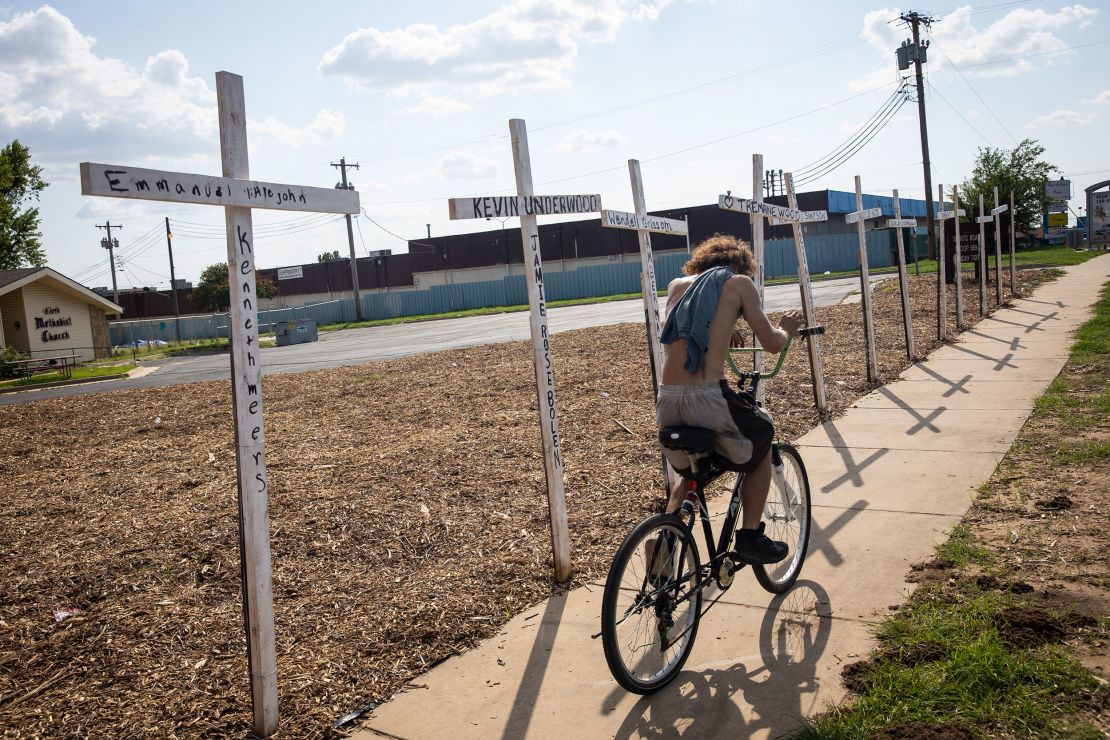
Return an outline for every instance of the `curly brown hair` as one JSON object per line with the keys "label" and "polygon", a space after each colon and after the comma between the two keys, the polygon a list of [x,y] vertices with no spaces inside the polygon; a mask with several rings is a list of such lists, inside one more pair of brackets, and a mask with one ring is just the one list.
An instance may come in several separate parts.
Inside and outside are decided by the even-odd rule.
{"label": "curly brown hair", "polygon": [[756,268],[754,257],[747,243],[731,235],[717,233],[704,240],[694,249],[691,257],[685,264],[683,268],[684,273],[689,276],[696,275],[718,266],[726,267],[739,275],[755,276]]}

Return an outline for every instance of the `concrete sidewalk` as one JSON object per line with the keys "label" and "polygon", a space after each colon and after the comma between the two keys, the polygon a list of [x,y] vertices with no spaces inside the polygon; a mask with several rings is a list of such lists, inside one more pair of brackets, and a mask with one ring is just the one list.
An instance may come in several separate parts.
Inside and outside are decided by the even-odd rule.
{"label": "concrete sidewalk", "polygon": [[1073,331],[1090,316],[1090,308],[1110,270],[1110,255],[1067,269],[1069,274],[987,319],[857,403],[842,416],[815,429],[798,441],[812,486],[813,524],[809,554],[799,582],[788,594],[771,598],[746,571],[703,620],[690,658],[679,677],[650,698],[626,694],[610,676],[598,639],[601,583],[580,588],[524,612],[478,648],[438,666],[414,683],[424,686],[401,693],[373,712],[356,737],[451,738],[774,737],[797,726],[799,718],[817,713],[846,694],[838,678],[842,665],[867,654],[873,644],[869,628],[914,588],[903,579],[913,563],[926,560],[967,509],[978,486],[990,477],[1032,410],[1033,403],[1065,364]]}

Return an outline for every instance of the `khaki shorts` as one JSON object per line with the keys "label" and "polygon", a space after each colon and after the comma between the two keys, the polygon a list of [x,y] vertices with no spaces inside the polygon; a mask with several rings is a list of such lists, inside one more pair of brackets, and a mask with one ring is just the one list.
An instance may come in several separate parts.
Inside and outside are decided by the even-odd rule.
{"label": "khaki shorts", "polygon": [[[773,421],[768,413],[737,394],[725,380],[700,384],[660,386],[656,408],[658,428],[670,426],[691,426],[711,429],[717,434],[715,451],[721,463],[730,469],[747,472],[755,468],[767,456],[774,434]],[[664,448],[663,452],[669,463],[678,471],[689,478],[690,456],[685,452]]]}

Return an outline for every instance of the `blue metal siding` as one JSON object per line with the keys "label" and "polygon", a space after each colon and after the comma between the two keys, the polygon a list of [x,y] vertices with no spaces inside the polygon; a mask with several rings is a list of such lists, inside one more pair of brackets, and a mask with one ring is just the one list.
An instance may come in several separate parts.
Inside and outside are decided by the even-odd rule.
{"label": "blue metal siding", "polygon": [[[834,214],[844,214],[856,211],[855,202],[855,192],[828,190],[828,199],[830,219],[834,218]],[[909,199],[900,197],[901,216],[905,218],[925,218],[925,201],[921,199]],[[893,197],[864,194],[862,199],[864,209],[872,208],[877,206],[883,208],[883,215],[887,217],[893,217]],[[935,200],[933,201],[934,212],[939,208]]]}

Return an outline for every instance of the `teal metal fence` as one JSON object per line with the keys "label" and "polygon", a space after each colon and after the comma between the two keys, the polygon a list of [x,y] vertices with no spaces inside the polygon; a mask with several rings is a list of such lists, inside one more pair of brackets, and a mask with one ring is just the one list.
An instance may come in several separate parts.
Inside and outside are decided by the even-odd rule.
{"label": "teal metal fence", "polygon": [[[488,307],[522,305],[528,302],[524,275],[513,275],[497,280],[433,286],[417,290],[398,290],[362,295],[363,318],[369,320],[439,313]],[[627,256],[625,262],[586,266],[564,272],[552,271],[550,263],[545,274],[546,299],[550,301],[586,298],[640,292],[640,264],[635,255]],[[858,238],[853,234],[812,237],[806,241],[808,263],[811,274],[856,270],[859,265]],[[295,319],[314,319],[321,325],[355,321],[354,300],[344,299],[298,307],[262,311],[258,313],[258,324],[263,332],[271,331],[274,324]],[[113,347],[136,341],[171,340],[175,338],[174,318],[110,322],[110,333]],[[797,274],[797,257],[793,239],[767,241],[765,248],[765,278],[770,279]],[[227,316],[222,314],[181,317],[181,339],[227,337]],[[876,230],[866,235],[869,268],[886,267],[895,264],[893,230]],[[656,256],[657,285],[662,288],[681,273],[688,254],[682,252]]]}

